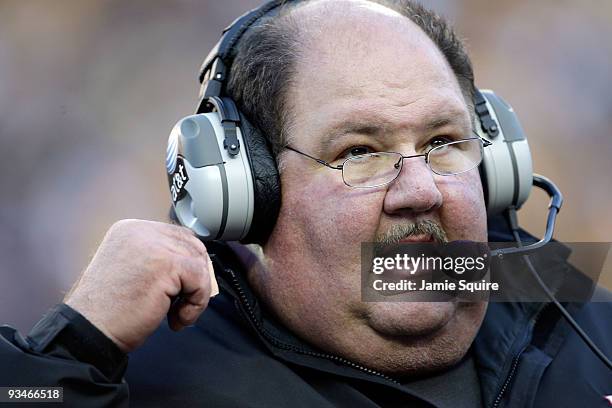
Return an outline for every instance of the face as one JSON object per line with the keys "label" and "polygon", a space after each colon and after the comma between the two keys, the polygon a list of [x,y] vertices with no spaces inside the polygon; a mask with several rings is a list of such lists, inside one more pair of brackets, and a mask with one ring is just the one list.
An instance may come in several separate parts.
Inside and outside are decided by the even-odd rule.
{"label": "face", "polygon": [[[398,375],[408,375],[441,369],[459,360],[469,347],[481,323],[486,306],[482,303],[432,302],[423,303],[409,302],[366,303],[361,301],[360,244],[388,234],[399,225],[409,225],[423,221],[435,222],[443,228],[449,240],[486,241],[486,215],[481,185],[477,169],[455,176],[439,176],[432,173],[422,158],[406,159],[398,179],[382,188],[354,189],[345,185],[340,171],[330,169],[293,152],[282,153],[282,206],[276,226],[264,250],[266,267],[250,277],[255,288],[286,325],[302,338],[323,349],[381,371]],[[422,153],[439,137],[461,138],[470,135],[470,113],[455,76],[441,53],[419,28],[402,16],[365,2],[318,2],[295,10],[306,18],[322,14],[316,30],[311,31],[288,100],[293,116],[290,144],[297,149],[337,165],[352,155],[373,151],[390,151],[410,155]]]}

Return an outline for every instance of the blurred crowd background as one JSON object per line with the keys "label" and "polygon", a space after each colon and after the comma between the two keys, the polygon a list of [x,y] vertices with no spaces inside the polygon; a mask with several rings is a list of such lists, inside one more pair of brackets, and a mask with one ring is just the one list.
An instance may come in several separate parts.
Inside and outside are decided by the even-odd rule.
{"label": "blurred crowd background", "polygon": [[[239,14],[261,3],[255,0],[86,0],[0,0],[0,178],[0,320],[27,332],[45,310],[59,301],[89,260],[108,227],[119,218],[165,220],[169,203],[164,164],[166,138],[175,121],[194,110],[198,87],[196,74],[203,58],[217,40],[222,29]],[[474,63],[478,87],[494,89],[515,108],[528,135],[534,159],[534,170],[551,178],[561,187],[566,199],[555,235],[561,241],[612,241],[612,220],[610,216],[612,161],[612,2],[555,0],[532,1],[438,0],[425,3],[452,20],[467,44]],[[537,235],[543,232],[548,198],[538,191],[519,213],[522,225]]]}

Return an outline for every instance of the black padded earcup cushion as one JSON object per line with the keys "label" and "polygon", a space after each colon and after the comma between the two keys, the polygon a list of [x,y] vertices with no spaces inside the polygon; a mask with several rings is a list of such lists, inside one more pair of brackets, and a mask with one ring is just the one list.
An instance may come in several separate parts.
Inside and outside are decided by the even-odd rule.
{"label": "black padded earcup cushion", "polygon": [[265,244],[275,224],[280,209],[281,199],[280,181],[275,159],[272,154],[267,140],[247,119],[240,111],[240,126],[245,144],[253,178],[254,196],[254,211],[251,226],[245,238],[240,241],[245,244],[250,243]]}
{"label": "black padded earcup cushion", "polygon": [[489,193],[488,194],[489,188],[487,173],[483,164],[484,162],[484,158],[483,161],[478,167],[479,174],[480,176],[484,199],[486,208],[488,209]]}

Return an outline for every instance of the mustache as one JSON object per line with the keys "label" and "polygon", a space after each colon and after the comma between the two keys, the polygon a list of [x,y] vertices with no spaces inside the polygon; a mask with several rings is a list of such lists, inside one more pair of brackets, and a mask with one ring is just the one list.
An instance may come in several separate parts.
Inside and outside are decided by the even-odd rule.
{"label": "mustache", "polygon": [[375,243],[382,245],[398,244],[401,240],[412,236],[426,234],[431,235],[435,243],[448,243],[448,238],[446,233],[438,222],[431,220],[425,220],[414,223],[395,224],[386,232],[375,237]]}

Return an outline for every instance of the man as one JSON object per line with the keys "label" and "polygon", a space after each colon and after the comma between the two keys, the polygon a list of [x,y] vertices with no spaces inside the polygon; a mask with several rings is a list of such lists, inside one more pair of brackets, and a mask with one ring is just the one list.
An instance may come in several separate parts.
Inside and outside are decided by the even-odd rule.
{"label": "man", "polygon": [[[276,223],[259,256],[237,244],[208,243],[206,247],[183,227],[144,221],[120,221],[110,229],[93,260],[61,305],[49,313],[25,340],[8,328],[2,328],[3,385],[56,385],[64,387],[64,401],[70,405],[120,405],[130,399],[131,405],[280,406],[568,406],[580,402],[605,403],[599,391],[611,377],[602,364],[589,354],[554,309],[542,304],[489,304],[482,302],[362,302],[360,294],[360,246],[361,242],[486,241],[490,237],[511,239],[503,229],[489,235],[482,187],[477,167],[451,177],[434,174],[422,158],[402,159],[401,171],[393,181],[366,189],[349,187],[343,174],[306,157],[311,156],[334,165],[368,152],[400,152],[405,156],[417,155],[450,141],[471,137],[474,86],[471,66],[462,46],[445,22],[418,6],[357,1],[310,1],[288,6],[284,12],[257,27],[241,41],[227,91],[240,108],[269,139],[275,151],[281,175],[282,203]],[[575,310],[586,330],[595,330],[598,315],[611,312],[605,304]],[[223,290],[209,301],[216,291],[213,268]],[[175,334],[160,326],[165,315]],[[595,340],[604,343],[604,332],[595,331]]]}

